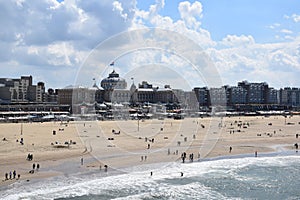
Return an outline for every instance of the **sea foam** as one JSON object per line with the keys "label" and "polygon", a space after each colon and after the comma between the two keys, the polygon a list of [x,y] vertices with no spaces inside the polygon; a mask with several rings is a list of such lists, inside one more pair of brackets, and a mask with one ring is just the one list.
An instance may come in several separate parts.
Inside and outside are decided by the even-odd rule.
{"label": "sea foam", "polygon": [[126,169],[127,173],[111,175],[102,171],[80,176],[57,177],[30,182],[24,182],[16,184],[1,191],[2,198],[7,199],[238,199],[271,197],[275,199],[295,197],[300,197],[298,190],[300,186],[296,180],[300,180],[300,158],[296,153],[295,155],[266,157],[253,157],[233,158],[210,160],[184,164],[178,162],[153,164],[142,166],[138,166]]}

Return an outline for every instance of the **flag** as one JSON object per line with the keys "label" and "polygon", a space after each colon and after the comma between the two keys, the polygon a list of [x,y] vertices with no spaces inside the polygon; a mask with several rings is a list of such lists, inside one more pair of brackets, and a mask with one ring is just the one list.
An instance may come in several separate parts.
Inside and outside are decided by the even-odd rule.
{"label": "flag", "polygon": [[110,66],[114,66],[114,60],[111,64],[110,62]]}

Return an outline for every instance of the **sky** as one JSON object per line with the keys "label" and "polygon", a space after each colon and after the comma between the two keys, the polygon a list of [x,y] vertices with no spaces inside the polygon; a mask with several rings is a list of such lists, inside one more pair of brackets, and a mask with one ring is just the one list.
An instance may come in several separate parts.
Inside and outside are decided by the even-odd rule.
{"label": "sky", "polygon": [[[179,88],[188,90],[194,87],[218,87],[222,85],[236,86],[239,81],[247,80],[251,82],[267,82],[270,86],[278,89],[284,87],[300,87],[300,4],[299,0],[200,0],[196,1],[170,0],[38,0],[31,1],[27,0],[0,0],[0,61],[1,77],[17,78],[24,75],[32,75],[35,83],[42,81],[46,83],[46,88],[61,88],[71,85],[83,85],[89,87],[96,81],[98,85],[112,70],[116,70],[121,76],[126,79],[129,85],[133,82],[137,84],[144,80],[162,87],[167,84],[174,88]],[[109,65],[114,62],[113,66]]]}

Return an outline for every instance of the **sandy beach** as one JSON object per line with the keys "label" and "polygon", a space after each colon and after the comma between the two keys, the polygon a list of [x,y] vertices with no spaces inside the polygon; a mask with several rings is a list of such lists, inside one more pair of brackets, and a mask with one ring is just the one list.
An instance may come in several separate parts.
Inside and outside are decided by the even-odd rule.
{"label": "sandy beach", "polygon": [[[92,170],[105,170],[105,165],[110,169],[122,170],[127,167],[160,162],[181,162],[181,155],[184,151],[188,155],[193,153],[195,160],[215,157],[251,153],[254,157],[256,151],[258,155],[263,152],[272,152],[290,150],[295,150],[294,143],[300,143],[300,137],[296,139],[300,125],[300,116],[271,116],[267,117],[259,116],[243,116],[239,117],[187,118],[183,120],[166,119],[162,120],[154,119],[147,120],[111,121],[91,121],[29,123],[0,123],[0,144],[0,163],[1,185],[7,185],[16,181],[29,181],[33,179],[65,175]],[[20,180],[13,179],[5,180],[5,173],[12,173],[14,169],[20,176]],[[33,160],[27,160],[28,153],[33,155]],[[34,173],[28,173],[33,167],[35,163]],[[35,169],[38,163],[41,169]]]}

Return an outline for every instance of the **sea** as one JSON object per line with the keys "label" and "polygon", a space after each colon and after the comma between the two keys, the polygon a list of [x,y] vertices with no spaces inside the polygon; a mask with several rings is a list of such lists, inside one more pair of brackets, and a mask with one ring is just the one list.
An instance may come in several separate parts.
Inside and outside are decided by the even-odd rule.
{"label": "sea", "polygon": [[264,199],[281,200],[285,199],[292,200],[300,199],[300,155],[295,152],[287,152],[285,153],[264,154],[257,157],[253,155],[244,155],[206,159],[191,163],[182,163],[178,162],[149,164],[132,167],[125,170],[92,171],[88,173],[68,174],[63,176],[27,182],[17,182],[0,190],[1,199],[21,199],[46,200],[50,199],[65,200],[99,200],[106,199],[127,200],[144,199],[142,200],[176,199],[182,200],[191,199]]}

